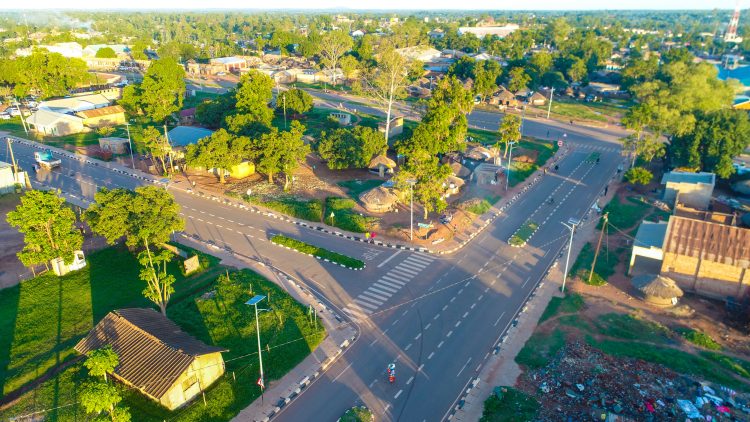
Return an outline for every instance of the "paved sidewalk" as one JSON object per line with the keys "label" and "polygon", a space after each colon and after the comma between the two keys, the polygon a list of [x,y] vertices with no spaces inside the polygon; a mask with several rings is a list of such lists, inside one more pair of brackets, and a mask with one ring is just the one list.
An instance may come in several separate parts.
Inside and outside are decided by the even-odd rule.
{"label": "paved sidewalk", "polygon": [[[449,419],[456,421],[475,421],[481,419],[484,401],[492,394],[495,386],[514,386],[522,371],[514,359],[533,333],[545,309],[553,297],[564,297],[561,292],[567,247],[563,247],[548,274],[539,284],[516,318],[517,325],[510,327],[484,365],[472,388],[468,389],[454,408],[455,412]],[[593,238],[599,218],[597,214],[589,209],[586,219],[575,232],[570,258],[570,266],[574,263],[583,246]],[[603,202],[608,203],[617,192],[618,182],[611,182],[611,186]],[[613,180],[617,180],[618,175],[614,174]],[[572,281],[569,276],[567,283]]]}
{"label": "paved sidewalk", "polygon": [[238,421],[267,421],[283,407],[297,396],[343,354],[344,350],[355,340],[358,333],[356,327],[351,324],[342,323],[338,311],[323,303],[325,298],[320,298],[298,281],[280,271],[247,257],[223,250],[217,250],[215,246],[183,235],[179,240],[189,246],[221,258],[224,265],[240,268],[249,268],[278,284],[303,305],[311,305],[316,309],[327,334],[322,343],[306,358],[280,379],[273,381],[267,381],[263,399],[257,399],[250,405],[241,411],[233,420]]}

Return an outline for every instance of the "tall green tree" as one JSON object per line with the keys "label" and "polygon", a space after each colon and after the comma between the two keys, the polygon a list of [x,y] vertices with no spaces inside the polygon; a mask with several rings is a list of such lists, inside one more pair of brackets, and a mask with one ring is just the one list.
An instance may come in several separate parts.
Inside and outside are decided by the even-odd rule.
{"label": "tall green tree", "polygon": [[285,173],[285,190],[288,186],[291,174],[310,151],[310,147],[302,139],[305,127],[297,121],[293,121],[289,131],[279,131],[275,128],[271,128],[269,132],[251,141],[250,150],[250,155],[259,171],[267,175],[269,183],[273,183],[273,175],[280,173]]}
{"label": "tall green tree", "polygon": [[185,158],[186,162],[189,166],[200,167],[207,169],[217,169],[218,176],[221,184],[225,184],[225,173],[229,171],[232,167],[240,164],[249,154],[249,150],[250,140],[246,137],[239,137],[231,134],[223,129],[219,129],[209,137],[199,140],[196,144],[188,145],[186,149]]}
{"label": "tall green tree", "polygon": [[277,111],[282,111],[285,107],[287,111],[297,115],[309,112],[313,107],[313,99],[311,95],[301,89],[293,88],[281,93],[277,99],[276,104]]}
{"label": "tall green tree", "polygon": [[507,157],[510,142],[516,142],[520,141],[522,136],[521,131],[521,119],[519,116],[512,114],[505,114],[500,123],[498,130],[499,137],[495,147],[499,149],[502,144],[504,148],[503,158]]}
{"label": "tall green tree", "polygon": [[376,130],[365,126],[357,126],[353,130],[341,128],[328,132],[323,132],[317,148],[319,156],[327,161],[327,165],[331,169],[364,168],[368,165],[373,156],[381,154],[388,150],[383,134]]}
{"label": "tall green tree", "polygon": [[172,150],[167,139],[162,134],[159,130],[152,126],[148,126],[143,129],[141,134],[135,137],[142,143],[144,148],[150,153],[152,157],[156,157],[161,163],[163,171],[166,175],[168,171],[166,164],[168,157]]}
{"label": "tall green tree", "polygon": [[74,251],[79,250],[83,243],[83,236],[76,226],[77,220],[74,211],[65,205],[65,200],[52,191],[29,190],[21,198],[21,202],[14,211],[8,213],[7,220],[10,225],[16,227],[24,236],[24,248],[16,254],[24,265],[29,266],[44,264],[48,267],[49,260],[61,257],[66,264],[72,263]]}
{"label": "tall green tree", "polygon": [[334,30],[326,33],[321,37],[320,44],[320,48],[321,62],[325,69],[331,71],[333,85],[337,85],[336,71],[339,67],[339,61],[344,55],[352,49],[353,41],[349,34],[341,30]]}
{"label": "tall green tree", "polygon": [[44,99],[55,96],[62,96],[69,95],[70,90],[90,80],[91,76],[88,72],[86,64],[83,60],[76,58],[67,58],[58,53],[49,53],[41,51],[34,51],[31,55],[24,57],[18,57],[13,60],[3,60],[0,66],[0,81],[13,87],[13,92],[16,96],[23,97],[34,93]]}
{"label": "tall green tree", "polygon": [[375,69],[364,76],[363,80],[366,92],[376,100],[386,116],[385,138],[387,143],[389,138],[392,116],[393,104],[399,99],[405,97],[405,89],[408,82],[408,60],[396,51],[394,47],[390,42],[384,41],[379,48],[377,58],[377,65]]}
{"label": "tall green tree", "polygon": [[103,47],[98,49],[95,56],[98,58],[116,58],[117,56],[115,51],[110,47]]}
{"label": "tall green tree", "polygon": [[414,200],[423,206],[424,219],[427,219],[430,212],[441,212],[446,208],[447,204],[444,198],[445,188],[444,184],[451,173],[450,167],[446,164],[440,164],[439,159],[427,151],[421,150],[416,150],[408,158],[405,164],[395,177],[397,187],[402,190],[408,191],[410,182],[414,182],[413,190]]}
{"label": "tall green tree", "polygon": [[102,376],[106,383],[108,380],[106,375],[112,373],[119,363],[119,357],[111,346],[106,346],[99,349],[93,350],[87,353],[87,358],[84,362],[84,366],[88,369],[89,374],[96,377]]}
{"label": "tall green tree", "polygon": [[270,127],[273,117],[273,110],[268,106],[273,97],[273,80],[268,76],[254,70],[247,73],[242,76],[235,92],[236,109],[233,113],[226,116],[226,124],[228,129],[235,134],[246,134],[251,133],[257,130],[257,126]]}
{"label": "tall green tree", "polygon": [[173,113],[182,108],[186,87],[184,79],[185,75],[184,68],[173,59],[169,58],[164,58],[152,62],[145,74],[142,82],[137,86],[138,98],[138,103],[142,111],[154,122],[162,122]]}
{"label": "tall green tree", "polygon": [[205,101],[196,106],[195,119],[202,125],[214,129],[218,129],[224,121],[226,115],[236,108],[236,99],[232,91],[229,92],[221,95],[209,101]]}
{"label": "tall green tree", "polygon": [[522,67],[514,67],[509,71],[508,76],[508,90],[515,93],[527,88],[528,85],[531,79]]}
{"label": "tall green tree", "polygon": [[693,131],[687,134],[673,137],[669,146],[669,161],[674,166],[694,168],[701,171],[715,172],[720,178],[727,178],[735,172],[733,165],[733,158],[740,155],[750,144],[750,120],[745,112],[727,109],[709,112],[700,112],[696,114],[696,123]]}
{"label": "tall green tree", "polygon": [[98,415],[104,412],[110,417],[102,420],[110,419],[113,422],[128,422],[132,419],[127,408],[116,406],[123,400],[115,386],[99,381],[90,381],[83,384],[79,394],[80,403],[86,412]]}
{"label": "tall green tree", "polygon": [[86,213],[86,220],[94,232],[102,236],[112,245],[124,236],[127,245],[132,248],[142,248],[145,254],[139,257],[142,264],[146,265],[149,269],[144,296],[156,303],[164,315],[170,297],[173,292],[174,277],[163,277],[159,267],[161,256],[158,252],[158,246],[168,241],[172,232],[184,230],[184,222],[179,215],[180,209],[173,196],[164,189],[154,186],[143,186],[131,191],[123,189],[101,189],[95,196],[95,200]]}
{"label": "tall green tree", "polygon": [[629,183],[634,184],[647,185],[652,180],[653,176],[651,172],[646,169],[642,167],[633,167],[625,172],[624,177]]}

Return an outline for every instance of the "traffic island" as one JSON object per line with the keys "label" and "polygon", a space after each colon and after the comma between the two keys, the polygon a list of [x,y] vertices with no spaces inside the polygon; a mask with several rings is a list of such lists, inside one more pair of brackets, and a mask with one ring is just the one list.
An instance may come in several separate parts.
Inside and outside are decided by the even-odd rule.
{"label": "traffic island", "polygon": [[344,414],[339,420],[338,422],[371,422],[375,420],[373,413],[365,406],[355,406],[355,407],[348,409]]}
{"label": "traffic island", "polygon": [[528,240],[538,230],[539,226],[537,223],[531,220],[527,220],[510,238],[508,241],[509,244],[514,247],[521,247],[525,246]]}
{"label": "traffic island", "polygon": [[308,255],[324,261],[329,262],[354,270],[361,270],[366,267],[363,261],[322,248],[282,235],[278,234],[271,237],[271,242],[276,245]]}

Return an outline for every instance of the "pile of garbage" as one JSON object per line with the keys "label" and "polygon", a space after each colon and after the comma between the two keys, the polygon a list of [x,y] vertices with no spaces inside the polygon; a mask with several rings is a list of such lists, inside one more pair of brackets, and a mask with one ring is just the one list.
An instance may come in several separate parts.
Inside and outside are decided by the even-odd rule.
{"label": "pile of garbage", "polygon": [[541,405],[537,419],[543,421],[750,421],[750,395],[738,392],[723,386],[705,382],[679,374],[663,366],[635,359],[614,357],[603,353],[582,342],[571,342],[564,347],[546,367],[526,372],[518,384],[519,389],[536,397]]}

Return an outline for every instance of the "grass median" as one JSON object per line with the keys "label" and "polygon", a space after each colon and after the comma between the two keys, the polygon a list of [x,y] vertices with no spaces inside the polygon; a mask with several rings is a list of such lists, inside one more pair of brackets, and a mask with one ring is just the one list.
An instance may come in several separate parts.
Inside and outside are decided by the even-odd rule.
{"label": "grass median", "polygon": [[509,240],[509,244],[513,246],[521,246],[525,245],[528,240],[534,233],[538,229],[538,224],[531,220],[527,220],[516,232]]}
{"label": "grass median", "polygon": [[365,265],[363,261],[322,248],[282,235],[276,235],[271,238],[271,242],[278,245],[290,248],[299,252],[311,255],[322,259],[326,259],[334,263],[339,264],[352,269],[362,269]]}

